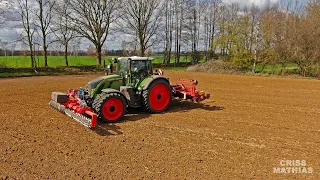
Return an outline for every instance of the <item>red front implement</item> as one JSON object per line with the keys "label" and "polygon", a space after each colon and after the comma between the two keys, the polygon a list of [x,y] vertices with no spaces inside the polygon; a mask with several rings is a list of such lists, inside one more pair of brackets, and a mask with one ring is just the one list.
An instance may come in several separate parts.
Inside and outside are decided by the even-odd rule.
{"label": "red front implement", "polygon": [[[97,125],[97,114],[95,114],[93,110],[85,104],[83,100],[81,100],[78,96],[78,90],[76,89],[70,89],[67,94],[60,94],[58,95],[54,92],[52,96],[51,95],[51,100],[49,104],[53,107],[57,109],[61,112],[66,114],[77,121],[78,122],[87,127],[92,129],[96,127]],[[62,98],[52,97],[55,96],[65,97],[66,98]]]}

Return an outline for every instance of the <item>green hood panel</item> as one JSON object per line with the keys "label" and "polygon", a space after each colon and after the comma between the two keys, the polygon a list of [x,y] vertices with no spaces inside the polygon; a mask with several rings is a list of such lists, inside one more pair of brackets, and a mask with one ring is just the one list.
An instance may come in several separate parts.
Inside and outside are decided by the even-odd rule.
{"label": "green hood panel", "polygon": [[123,79],[124,78],[118,75],[108,75],[106,76],[100,77],[103,79],[97,86],[94,90],[92,94],[92,96],[94,96],[101,93],[102,90],[108,88],[119,90],[120,90],[120,86],[123,86],[124,84]]}

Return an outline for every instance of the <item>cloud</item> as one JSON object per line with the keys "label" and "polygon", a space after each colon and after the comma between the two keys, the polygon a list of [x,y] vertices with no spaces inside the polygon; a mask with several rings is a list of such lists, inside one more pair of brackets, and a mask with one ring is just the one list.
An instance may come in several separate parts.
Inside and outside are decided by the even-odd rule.
{"label": "cloud", "polygon": [[270,5],[274,5],[280,2],[280,0],[222,0],[223,3],[228,4],[236,3],[240,4],[241,7],[250,6],[253,4],[259,7],[260,8],[264,8]]}
{"label": "cloud", "polygon": [[11,28],[3,27],[5,28],[1,28],[0,40],[7,41],[12,41],[16,40],[19,36],[19,30],[21,29],[15,28]]}

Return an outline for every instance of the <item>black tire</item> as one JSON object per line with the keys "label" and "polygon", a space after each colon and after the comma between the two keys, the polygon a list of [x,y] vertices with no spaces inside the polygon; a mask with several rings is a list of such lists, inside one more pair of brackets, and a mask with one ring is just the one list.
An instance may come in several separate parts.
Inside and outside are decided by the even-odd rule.
{"label": "black tire", "polygon": [[[110,123],[114,123],[120,121],[123,117],[127,111],[127,105],[126,101],[121,94],[117,93],[106,93],[102,92],[102,93],[97,95],[92,104],[92,106],[93,110],[97,113],[98,117],[99,120],[105,122]],[[108,108],[109,104],[110,106],[111,101],[115,101],[118,102],[114,105],[111,105],[109,109]],[[105,115],[109,113],[110,114],[114,113],[116,114],[113,118],[109,117],[112,115]]]}
{"label": "black tire", "polygon": [[[171,87],[168,82],[162,79],[158,80],[156,80],[149,85],[148,89],[147,89],[142,92],[142,103],[144,108],[147,112],[154,113],[161,113],[165,111],[170,107],[172,100],[172,92]],[[155,98],[150,96],[153,89],[154,88],[160,85],[162,90],[164,90],[165,87],[167,90],[166,95],[162,97],[165,97],[164,100],[162,107],[159,108],[153,107],[151,100],[151,98]],[[162,99],[161,95],[157,95],[158,100]],[[158,92],[162,92],[164,91],[160,91]]]}

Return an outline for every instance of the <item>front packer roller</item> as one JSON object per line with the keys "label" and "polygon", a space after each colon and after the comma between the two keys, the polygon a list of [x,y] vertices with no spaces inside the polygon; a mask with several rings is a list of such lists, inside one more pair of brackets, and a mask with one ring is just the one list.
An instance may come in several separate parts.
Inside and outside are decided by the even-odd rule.
{"label": "front packer roller", "polygon": [[87,106],[85,101],[80,99],[77,94],[79,90],[75,90],[71,89],[73,90],[69,90],[67,94],[58,92],[53,92],[51,96],[51,101],[50,99],[49,105],[56,109],[60,112],[69,116],[70,117],[83,125],[88,128],[93,129],[96,127],[97,123],[97,115],[91,108]]}

